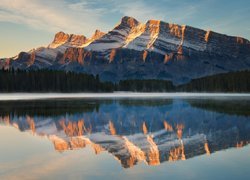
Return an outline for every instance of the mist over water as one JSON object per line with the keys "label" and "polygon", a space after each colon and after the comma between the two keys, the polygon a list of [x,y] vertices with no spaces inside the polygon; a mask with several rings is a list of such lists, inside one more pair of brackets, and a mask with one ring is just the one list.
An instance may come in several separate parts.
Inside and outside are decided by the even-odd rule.
{"label": "mist over water", "polygon": [[104,99],[111,98],[132,98],[136,99],[140,98],[144,99],[151,98],[214,98],[224,98],[222,97],[227,98],[227,97],[234,98],[250,98],[250,94],[248,93],[188,93],[184,92],[180,93],[146,93],[126,92],[117,92],[113,93],[0,93],[0,101],[13,100],[29,100],[48,99],[52,99],[73,98],[85,98],[83,99],[89,98],[93,99],[104,98]]}

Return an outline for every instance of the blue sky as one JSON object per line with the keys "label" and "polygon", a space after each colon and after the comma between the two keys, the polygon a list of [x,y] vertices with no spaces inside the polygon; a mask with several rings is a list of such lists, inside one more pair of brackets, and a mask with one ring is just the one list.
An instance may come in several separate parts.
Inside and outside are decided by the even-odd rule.
{"label": "blue sky", "polygon": [[90,36],[96,28],[106,32],[114,27],[120,20],[123,15],[131,16],[144,23],[149,19],[157,19],[172,23],[183,24],[189,25],[207,30],[211,30],[230,35],[241,36],[250,39],[250,0],[239,0],[235,1],[227,0],[0,0],[0,28],[1,32],[0,37],[0,57],[7,57],[16,55],[19,51],[27,51],[33,48],[45,45],[52,41],[55,33],[59,31],[70,33],[82,34],[86,36]]}

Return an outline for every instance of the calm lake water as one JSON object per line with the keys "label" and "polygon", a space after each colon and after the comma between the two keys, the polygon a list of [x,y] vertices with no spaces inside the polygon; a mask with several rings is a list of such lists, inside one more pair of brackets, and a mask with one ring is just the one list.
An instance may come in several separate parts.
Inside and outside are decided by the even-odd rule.
{"label": "calm lake water", "polygon": [[0,101],[0,179],[127,179],[250,179],[250,144],[250,96],[239,96],[209,96],[201,97],[169,96],[154,98],[104,98],[65,99],[61,98],[55,99],[7,101]]}

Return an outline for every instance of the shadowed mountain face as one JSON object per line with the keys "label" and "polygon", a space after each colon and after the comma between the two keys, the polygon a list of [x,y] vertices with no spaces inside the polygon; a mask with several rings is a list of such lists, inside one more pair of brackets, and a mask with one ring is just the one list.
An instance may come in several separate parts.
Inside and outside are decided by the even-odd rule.
{"label": "shadowed mountain face", "polygon": [[26,52],[22,52],[14,58],[9,58],[0,60],[0,67],[9,68],[34,70],[35,69],[46,69],[71,71],[88,73],[94,75],[98,74],[102,80],[115,82],[126,79],[161,79],[170,80],[177,84],[185,83],[193,79],[215,74],[243,70],[250,69],[250,44],[248,40],[240,37],[234,37],[221,34],[211,31],[207,31],[188,26],[172,24],[156,20],[149,20],[144,24],[131,17],[123,17],[118,25],[108,33],[104,33],[98,30],[94,32],[92,37],[88,38],[82,35],[67,34],[63,32],[57,33],[52,43],[46,47],[42,47]]}
{"label": "shadowed mountain face", "polygon": [[[170,161],[184,160],[204,154],[208,155],[217,151],[234,147],[238,148],[247,145],[250,140],[250,123],[249,110],[250,100],[246,100],[206,99],[201,100],[195,99],[182,100],[182,99],[168,99],[164,100],[78,100],[73,102],[69,100],[39,101],[0,102],[0,121],[1,125],[10,125],[17,128],[21,131],[28,131],[39,136],[46,136],[54,145],[55,150],[62,152],[68,150],[80,149],[88,146],[92,147],[96,154],[106,151],[112,154],[121,164],[125,168],[131,167],[141,161],[149,165],[158,165],[163,162]],[[230,115],[226,112],[229,107],[232,108],[240,104],[242,111],[231,111]],[[228,104],[225,108],[220,107],[221,104]]]}

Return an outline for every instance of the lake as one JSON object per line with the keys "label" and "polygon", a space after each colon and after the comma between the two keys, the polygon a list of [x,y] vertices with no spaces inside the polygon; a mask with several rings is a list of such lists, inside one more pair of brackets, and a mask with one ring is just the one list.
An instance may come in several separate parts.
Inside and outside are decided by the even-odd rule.
{"label": "lake", "polygon": [[250,94],[223,94],[153,93],[128,93],[98,94],[90,93],[88,94],[0,94],[0,179],[116,179],[243,179],[250,179],[250,145]]}

